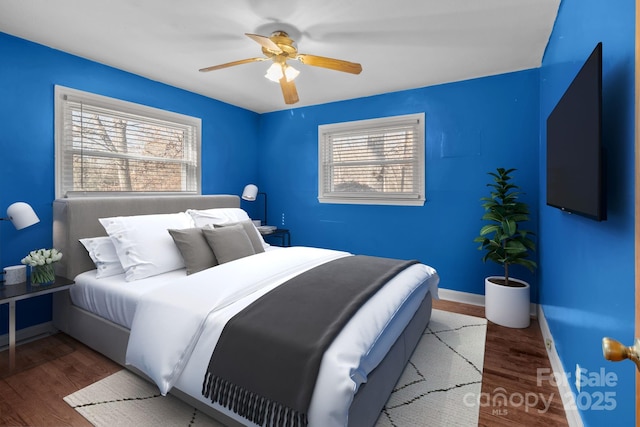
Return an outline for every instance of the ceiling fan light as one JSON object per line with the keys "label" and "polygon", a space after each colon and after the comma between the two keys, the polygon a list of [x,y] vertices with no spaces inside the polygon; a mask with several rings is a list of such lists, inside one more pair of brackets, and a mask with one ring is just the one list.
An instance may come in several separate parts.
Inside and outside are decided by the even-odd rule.
{"label": "ceiling fan light", "polygon": [[299,75],[300,71],[294,68],[294,67],[286,65],[285,70],[285,76],[288,82],[295,80],[294,79]]}
{"label": "ceiling fan light", "polygon": [[284,68],[284,74],[286,78],[289,82],[293,80],[299,75],[299,71],[293,67],[286,64],[283,66],[281,64],[274,62],[268,69],[265,75],[266,78],[278,84],[283,75],[282,69]]}
{"label": "ceiling fan light", "polygon": [[266,78],[274,82],[278,83],[280,79],[282,76],[282,68],[280,64],[274,62],[268,69],[265,75]]}

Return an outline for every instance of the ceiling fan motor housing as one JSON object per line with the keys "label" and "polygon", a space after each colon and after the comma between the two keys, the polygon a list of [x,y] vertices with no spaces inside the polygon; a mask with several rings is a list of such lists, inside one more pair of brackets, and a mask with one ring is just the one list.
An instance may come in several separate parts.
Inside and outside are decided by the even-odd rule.
{"label": "ceiling fan motor housing", "polygon": [[280,55],[284,56],[288,58],[294,58],[297,54],[297,49],[294,41],[290,38],[286,32],[282,31],[274,31],[269,38],[272,41],[281,49],[281,52],[275,52],[265,47],[262,48],[263,53],[267,56],[271,56]]}

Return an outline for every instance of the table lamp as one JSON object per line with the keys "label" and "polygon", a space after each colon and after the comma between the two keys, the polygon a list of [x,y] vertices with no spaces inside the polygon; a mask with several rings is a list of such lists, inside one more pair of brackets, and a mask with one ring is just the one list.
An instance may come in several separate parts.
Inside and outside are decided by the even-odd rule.
{"label": "table lamp", "polygon": [[[0,221],[5,220],[11,221],[17,231],[38,223],[40,221],[38,217],[31,206],[24,202],[15,202],[7,208],[7,218],[0,218]],[[4,274],[0,282],[1,283],[6,282],[4,281]]]}
{"label": "table lamp", "polygon": [[242,199],[248,201],[255,201],[258,195],[264,195],[264,225],[268,225],[267,218],[267,197],[266,193],[262,192],[258,192],[258,187],[253,184],[247,184],[244,188],[242,195]]}
{"label": "table lamp", "polygon": [[0,218],[0,220],[10,220],[16,229],[17,231],[35,224],[39,222],[39,219],[31,206],[24,202],[16,202],[7,207],[7,218]]}

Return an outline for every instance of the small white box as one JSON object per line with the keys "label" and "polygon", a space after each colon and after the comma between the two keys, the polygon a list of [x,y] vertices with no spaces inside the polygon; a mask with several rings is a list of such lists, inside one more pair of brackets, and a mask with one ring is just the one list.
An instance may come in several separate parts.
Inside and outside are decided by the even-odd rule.
{"label": "small white box", "polygon": [[5,267],[3,271],[5,283],[7,285],[12,285],[24,282],[26,282],[26,265],[17,265],[15,266],[11,266]]}
{"label": "small white box", "polygon": [[261,220],[252,220],[253,224],[257,227],[260,227],[261,225]]}

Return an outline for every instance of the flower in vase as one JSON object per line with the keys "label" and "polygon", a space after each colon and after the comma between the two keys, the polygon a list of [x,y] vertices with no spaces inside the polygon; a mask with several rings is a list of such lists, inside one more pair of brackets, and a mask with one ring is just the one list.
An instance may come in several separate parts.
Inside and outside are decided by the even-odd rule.
{"label": "flower in vase", "polygon": [[62,253],[53,248],[51,249],[40,249],[30,252],[26,257],[21,260],[22,264],[29,265],[31,268],[31,280],[32,284],[38,284],[53,283],[55,280],[55,276],[54,263],[58,261],[62,258]]}
{"label": "flower in vase", "polygon": [[53,247],[52,249],[40,249],[32,251],[25,257],[21,261],[22,264],[28,265],[33,267],[37,266],[41,266],[46,264],[50,264],[54,263],[58,261],[62,258],[62,253]]}

